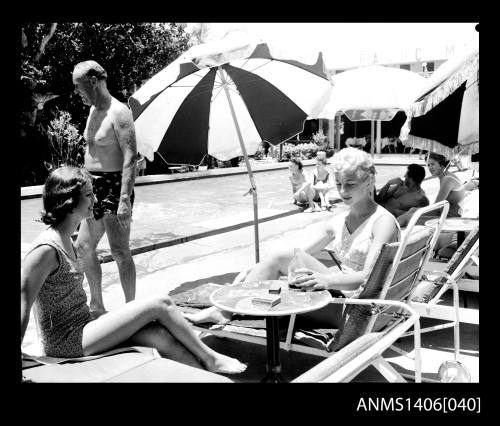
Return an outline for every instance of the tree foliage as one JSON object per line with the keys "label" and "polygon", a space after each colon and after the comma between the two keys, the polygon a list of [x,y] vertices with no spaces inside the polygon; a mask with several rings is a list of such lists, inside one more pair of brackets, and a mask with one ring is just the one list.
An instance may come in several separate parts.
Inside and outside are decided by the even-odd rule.
{"label": "tree foliage", "polygon": [[23,167],[22,185],[43,183],[43,161],[49,157],[50,145],[46,130],[51,120],[55,119],[56,109],[68,112],[77,128],[82,134],[89,109],[74,92],[72,73],[75,64],[82,61],[93,59],[102,65],[108,73],[108,88],[111,94],[121,101],[126,102],[131,94],[147,80],[175,59],[188,48],[189,36],[185,30],[185,24],[165,23],[66,23],[29,23],[22,26],[21,41],[21,76],[20,107],[21,143],[23,151],[33,154],[25,156],[26,161]]}

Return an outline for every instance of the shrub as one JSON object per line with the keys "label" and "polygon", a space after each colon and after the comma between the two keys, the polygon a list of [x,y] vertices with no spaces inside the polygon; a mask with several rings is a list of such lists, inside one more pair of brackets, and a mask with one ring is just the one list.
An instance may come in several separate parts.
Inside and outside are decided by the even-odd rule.
{"label": "shrub", "polygon": [[302,159],[302,160],[311,159],[315,157],[318,150],[318,146],[314,143],[303,143],[295,145],[285,143],[283,146],[283,150],[282,161],[289,161],[292,157],[296,157]]}
{"label": "shrub", "polygon": [[324,134],[322,129],[320,129],[320,130],[312,135],[313,139],[319,150],[323,150],[327,147],[328,139],[326,135]]}
{"label": "shrub", "polygon": [[85,142],[82,136],[78,132],[77,128],[71,123],[71,116],[69,112],[56,109],[56,115],[54,119],[50,121],[47,132],[50,144],[51,158],[51,162],[44,162],[48,172],[63,165],[82,166],[84,163],[84,158]]}

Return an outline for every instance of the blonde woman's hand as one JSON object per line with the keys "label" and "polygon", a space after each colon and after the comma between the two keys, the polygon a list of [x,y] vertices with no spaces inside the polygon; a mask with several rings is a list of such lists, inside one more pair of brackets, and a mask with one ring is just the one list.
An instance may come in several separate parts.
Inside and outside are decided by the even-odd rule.
{"label": "blonde woman's hand", "polygon": [[295,272],[298,276],[291,284],[300,289],[305,291],[309,291],[328,290],[330,284],[329,275],[317,272],[316,272],[306,268],[300,268],[295,270]]}

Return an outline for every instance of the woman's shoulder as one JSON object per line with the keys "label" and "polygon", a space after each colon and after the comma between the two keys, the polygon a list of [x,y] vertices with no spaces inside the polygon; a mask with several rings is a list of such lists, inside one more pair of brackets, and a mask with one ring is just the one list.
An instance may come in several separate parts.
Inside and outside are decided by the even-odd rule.
{"label": "woman's shoulder", "polygon": [[393,223],[397,224],[397,221],[393,214],[383,207],[379,205],[378,205],[376,210],[374,214],[372,216],[373,223],[378,222],[380,223],[379,220],[386,221],[386,223]]}
{"label": "woman's shoulder", "polygon": [[395,231],[399,240],[400,234],[400,228],[399,224],[397,220],[388,210],[383,207],[379,205],[375,212],[372,216],[373,220],[372,225],[373,230],[380,230],[384,229],[390,230],[390,228],[394,228],[391,232]]}
{"label": "woman's shoulder", "polygon": [[378,204],[377,205],[376,209],[372,216],[373,218],[377,218],[381,216],[388,215],[392,217],[394,216],[387,210],[387,209],[382,206]]}
{"label": "woman's shoulder", "polygon": [[49,240],[36,239],[28,251],[25,255],[23,260],[23,264],[26,265],[44,264],[52,266],[57,264],[59,260],[58,252],[59,250],[56,244]]}
{"label": "woman's shoulder", "polygon": [[56,252],[62,249],[60,247],[57,243],[51,236],[47,229],[37,236],[26,253],[25,258],[31,253],[35,251],[40,254],[45,253]]}
{"label": "woman's shoulder", "polygon": [[453,173],[449,172],[443,176],[442,180],[442,184],[445,183],[456,186],[461,185],[462,185],[462,182],[460,178],[456,175]]}

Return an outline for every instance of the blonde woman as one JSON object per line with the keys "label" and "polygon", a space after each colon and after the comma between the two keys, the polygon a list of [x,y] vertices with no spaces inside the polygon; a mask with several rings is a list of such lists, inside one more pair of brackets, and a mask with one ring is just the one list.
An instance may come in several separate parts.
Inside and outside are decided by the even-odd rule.
{"label": "blonde woman", "polygon": [[[302,263],[305,267],[296,271],[299,275],[293,284],[305,291],[310,291],[327,289],[348,297],[358,295],[361,285],[368,276],[370,266],[383,244],[400,240],[400,229],[394,216],[374,201],[371,195],[375,182],[375,169],[373,161],[369,155],[363,151],[355,148],[345,148],[334,156],[331,163],[339,196],[348,207],[347,211],[331,216],[306,240],[300,239],[300,255]],[[287,274],[290,262],[294,255],[294,247],[288,246],[280,249],[238,276],[235,281],[253,281],[275,279]],[[194,314],[184,314],[188,319],[196,323],[208,322],[223,323],[229,321],[231,314],[212,307]],[[333,327],[339,324],[341,317],[342,305],[329,304],[329,306],[312,314],[313,318],[325,318]],[[328,245],[333,248],[340,263],[340,268],[336,266],[328,268],[311,255]]]}

